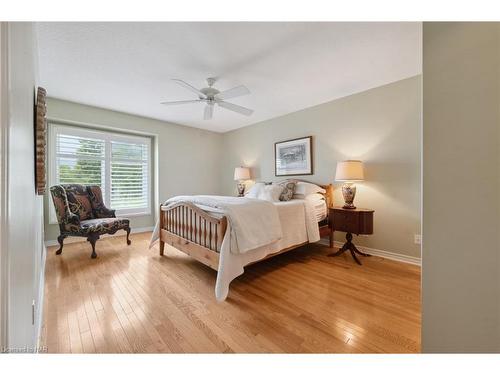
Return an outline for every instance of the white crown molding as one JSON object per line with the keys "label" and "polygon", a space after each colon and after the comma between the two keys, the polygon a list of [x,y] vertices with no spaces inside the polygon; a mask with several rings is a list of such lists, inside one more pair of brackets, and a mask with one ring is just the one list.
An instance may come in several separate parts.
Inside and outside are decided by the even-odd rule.
{"label": "white crown molding", "polygon": [[[400,262],[416,265],[420,267],[421,265],[421,258],[419,258],[392,252],[356,245],[358,249],[368,254],[375,256]],[[338,241],[334,241],[334,246],[340,248],[343,246],[343,242]],[[328,239],[321,239],[320,243],[328,246],[329,243]]]}
{"label": "white crown molding", "polygon": [[[65,246],[67,244],[87,241],[88,240],[84,237],[68,237],[64,242]],[[132,234],[137,233],[141,233],[146,232],[153,231],[154,227],[140,227],[138,228],[132,228],[131,231]],[[102,236],[100,237],[102,238],[113,237],[121,236],[125,236],[126,232],[121,231],[112,235],[106,234]],[[54,246],[58,245],[58,244],[57,240],[48,240],[44,242],[46,247],[50,246]]]}

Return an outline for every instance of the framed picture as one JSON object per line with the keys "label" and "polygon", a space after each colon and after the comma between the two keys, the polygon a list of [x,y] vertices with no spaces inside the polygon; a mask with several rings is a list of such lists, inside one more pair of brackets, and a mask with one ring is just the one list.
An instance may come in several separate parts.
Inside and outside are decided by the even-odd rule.
{"label": "framed picture", "polygon": [[286,176],[309,175],[313,174],[312,147],[312,136],[299,138],[275,143],[275,176]]}
{"label": "framed picture", "polygon": [[35,140],[35,187],[38,195],[44,195],[46,188],[46,155],[47,151],[46,148],[47,144],[46,137],[47,133],[46,106],[46,90],[38,86],[35,107],[35,122],[34,126]]}

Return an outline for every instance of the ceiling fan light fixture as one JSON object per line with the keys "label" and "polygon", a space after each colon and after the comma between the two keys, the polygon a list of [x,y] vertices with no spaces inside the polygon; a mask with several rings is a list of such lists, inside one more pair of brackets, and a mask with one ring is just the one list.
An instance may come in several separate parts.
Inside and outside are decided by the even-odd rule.
{"label": "ceiling fan light fixture", "polygon": [[186,100],[166,102],[160,104],[167,105],[188,104],[200,102],[205,102],[206,106],[204,110],[204,119],[209,120],[213,117],[214,105],[216,103],[223,108],[249,117],[254,112],[251,109],[231,103],[225,102],[226,99],[237,97],[250,94],[248,88],[242,85],[221,92],[212,86],[216,83],[216,79],[212,77],[207,78],[208,87],[198,89],[184,81],[179,79],[172,79],[172,81],[194,93],[199,97],[195,100]]}
{"label": "ceiling fan light fixture", "polygon": [[211,120],[213,116],[214,108],[214,102],[208,101],[205,107],[204,114],[204,120]]}

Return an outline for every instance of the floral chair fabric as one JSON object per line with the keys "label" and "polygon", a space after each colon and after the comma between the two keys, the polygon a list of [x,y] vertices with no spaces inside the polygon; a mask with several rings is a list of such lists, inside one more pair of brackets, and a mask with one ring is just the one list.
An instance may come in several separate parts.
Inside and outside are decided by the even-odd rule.
{"label": "floral chair fabric", "polygon": [[92,219],[86,220],[80,222],[80,230],[86,235],[92,232],[96,232],[100,234],[109,233],[113,232],[114,233],[118,230],[122,229],[126,230],[129,225],[129,219],[107,218],[100,218],[96,219]]}
{"label": "floral chair fabric", "polygon": [[93,218],[92,207],[89,194],[86,187],[81,185],[65,185],[63,187],[66,193],[67,198],[70,211],[78,216],[80,220],[85,220]]}
{"label": "floral chair fabric", "polygon": [[122,229],[127,232],[127,244],[130,245],[131,241],[129,240],[130,226],[129,219],[125,218],[116,218],[115,211],[107,208],[104,204],[102,196],[102,192],[99,186],[88,186],[71,184],[52,186],[50,189],[60,229],[60,235],[58,239],[60,247],[55,254],[62,254],[63,240],[68,236],[79,236],[86,237],[92,246],[92,258],[96,258],[95,247],[95,243],[101,234],[113,234],[117,231]]}

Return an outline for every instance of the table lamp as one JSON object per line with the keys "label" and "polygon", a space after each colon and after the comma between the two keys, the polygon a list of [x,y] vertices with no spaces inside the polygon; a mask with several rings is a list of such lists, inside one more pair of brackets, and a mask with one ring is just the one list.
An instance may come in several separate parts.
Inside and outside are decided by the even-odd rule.
{"label": "table lamp", "polygon": [[356,192],[356,187],[354,183],[356,181],[363,181],[364,179],[363,163],[358,160],[349,160],[343,161],[337,163],[335,179],[337,181],[343,181],[342,192],[344,199],[345,203],[343,208],[348,209],[354,209],[356,208],[353,203]]}
{"label": "table lamp", "polygon": [[244,181],[250,179],[250,172],[249,168],[243,167],[236,167],[234,173],[234,180],[238,182],[237,186],[238,190],[238,196],[243,198],[245,189],[245,185]]}

